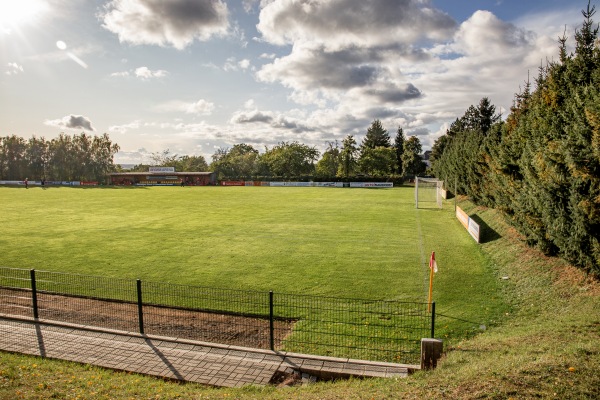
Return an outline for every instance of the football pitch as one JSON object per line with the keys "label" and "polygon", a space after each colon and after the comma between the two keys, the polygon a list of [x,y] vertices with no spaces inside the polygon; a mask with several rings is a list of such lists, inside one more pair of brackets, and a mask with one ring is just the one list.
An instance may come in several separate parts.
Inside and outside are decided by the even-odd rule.
{"label": "football pitch", "polygon": [[439,269],[434,285],[434,298],[441,313],[451,317],[441,327],[446,334],[462,336],[481,324],[489,325],[504,306],[499,300],[497,280],[478,247],[454,216],[452,203],[445,204],[443,209],[415,209],[413,188],[375,189],[258,187],[171,187],[103,188],[34,187],[29,189],[0,187],[0,266],[202,286],[369,299],[427,301],[429,255],[435,250]]}

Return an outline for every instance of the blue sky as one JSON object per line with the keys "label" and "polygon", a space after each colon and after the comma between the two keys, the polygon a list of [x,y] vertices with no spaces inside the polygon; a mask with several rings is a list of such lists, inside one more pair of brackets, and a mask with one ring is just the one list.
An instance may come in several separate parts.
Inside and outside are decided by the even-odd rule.
{"label": "blue sky", "polygon": [[209,163],[215,150],[246,142],[261,151],[282,141],[299,141],[323,150],[329,142],[340,141],[350,133],[360,142],[373,119],[380,119],[393,138],[399,126],[407,136],[417,135],[426,150],[466,108],[486,96],[506,115],[515,94],[529,75],[534,78],[541,63],[557,58],[557,38],[566,32],[572,50],[574,32],[582,23],[581,10],[588,5],[584,0],[241,0],[0,0],[0,135],[42,136],[50,140],[62,132],[71,135],[83,132],[100,135],[106,132],[121,148],[114,161],[121,163],[147,162],[151,153],[169,149],[173,155],[204,155]]}

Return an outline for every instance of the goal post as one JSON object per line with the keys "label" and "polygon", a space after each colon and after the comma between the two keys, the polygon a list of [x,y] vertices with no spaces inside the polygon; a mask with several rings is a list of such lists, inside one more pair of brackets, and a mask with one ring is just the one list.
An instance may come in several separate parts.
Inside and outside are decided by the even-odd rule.
{"label": "goal post", "polygon": [[442,208],[442,197],[443,181],[433,178],[427,178],[415,177],[415,204],[416,208]]}

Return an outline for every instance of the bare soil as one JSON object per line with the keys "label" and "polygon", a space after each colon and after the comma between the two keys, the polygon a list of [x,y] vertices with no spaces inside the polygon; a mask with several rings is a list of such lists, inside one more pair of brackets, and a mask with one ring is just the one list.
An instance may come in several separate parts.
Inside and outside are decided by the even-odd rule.
{"label": "bare soil", "polygon": [[[143,333],[186,339],[264,349],[270,348],[270,325],[268,319],[201,311],[152,306],[143,306]],[[37,297],[39,318],[63,322],[107,328],[140,333],[139,317],[137,304],[43,293],[38,293]],[[0,288],[0,313],[14,315],[33,317],[33,303],[30,290]],[[294,321],[274,320],[274,347],[279,347],[284,338],[292,331]]]}

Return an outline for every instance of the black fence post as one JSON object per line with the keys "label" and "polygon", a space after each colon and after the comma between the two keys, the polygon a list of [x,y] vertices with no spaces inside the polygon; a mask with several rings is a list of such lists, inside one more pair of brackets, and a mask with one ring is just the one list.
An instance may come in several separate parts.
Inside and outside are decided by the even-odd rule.
{"label": "black fence post", "polygon": [[270,348],[273,352],[274,350],[274,322],[273,301],[273,292],[272,289],[269,293],[269,324],[270,336],[269,334],[270,342]]}
{"label": "black fence post", "polygon": [[143,312],[142,295],[142,283],[140,279],[137,279],[136,284],[137,282],[137,296],[138,312],[139,328],[140,334],[144,334]]}
{"label": "black fence post", "polygon": [[431,322],[431,338],[434,338],[435,328],[435,302],[432,302],[431,307],[432,305]]}
{"label": "black fence post", "polygon": [[38,319],[39,317],[38,311],[37,292],[35,274],[35,270],[31,268],[30,272],[31,286],[32,293],[33,313],[34,319]]}

